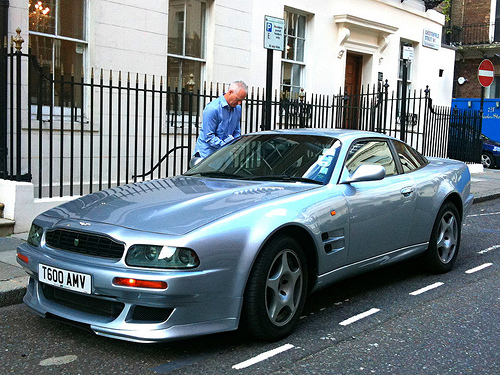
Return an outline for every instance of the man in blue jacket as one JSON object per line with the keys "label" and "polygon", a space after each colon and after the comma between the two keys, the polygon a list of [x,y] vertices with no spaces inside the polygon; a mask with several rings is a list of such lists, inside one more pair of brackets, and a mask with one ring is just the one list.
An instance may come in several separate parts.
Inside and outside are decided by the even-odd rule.
{"label": "man in blue jacket", "polygon": [[247,95],[248,87],[243,81],[235,81],[229,85],[228,91],[208,104],[203,111],[203,120],[199,135],[196,143],[194,156],[205,158],[228,143],[235,138],[239,137],[241,133],[240,123],[241,115],[241,104]]}

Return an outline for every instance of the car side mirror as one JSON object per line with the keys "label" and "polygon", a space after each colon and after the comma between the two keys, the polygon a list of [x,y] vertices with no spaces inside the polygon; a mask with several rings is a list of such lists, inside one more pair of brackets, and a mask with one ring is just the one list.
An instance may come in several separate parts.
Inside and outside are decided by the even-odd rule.
{"label": "car side mirror", "polygon": [[380,165],[360,165],[353,173],[346,178],[340,182],[344,184],[348,184],[356,182],[367,181],[373,181],[382,180],[386,175],[386,171],[384,167]]}
{"label": "car side mirror", "polygon": [[194,156],[196,157],[192,157],[189,162],[189,168],[192,168],[199,164],[200,164],[203,159],[202,157]]}

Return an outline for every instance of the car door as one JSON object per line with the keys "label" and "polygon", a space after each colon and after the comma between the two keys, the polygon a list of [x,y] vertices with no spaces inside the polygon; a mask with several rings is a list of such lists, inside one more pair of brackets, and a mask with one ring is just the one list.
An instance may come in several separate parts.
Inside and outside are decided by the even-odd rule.
{"label": "car door", "polygon": [[413,223],[413,218],[416,205],[415,183],[409,174],[401,174],[400,164],[395,158],[392,147],[387,139],[368,139],[359,141],[352,145],[346,157],[343,173],[351,174],[362,164],[381,165],[386,168],[386,177],[381,180],[356,182],[346,185],[345,194],[349,212],[349,236],[348,263],[352,263],[381,255],[407,246],[409,236]]}

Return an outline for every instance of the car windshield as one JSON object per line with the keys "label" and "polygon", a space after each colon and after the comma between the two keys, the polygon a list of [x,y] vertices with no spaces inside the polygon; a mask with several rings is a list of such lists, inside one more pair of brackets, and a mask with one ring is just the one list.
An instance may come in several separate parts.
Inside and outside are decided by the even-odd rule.
{"label": "car windshield", "polygon": [[339,140],[331,137],[295,134],[259,134],[244,136],[212,154],[201,163],[189,170],[185,175],[254,180],[270,180],[296,182],[296,181],[323,184],[328,183],[338,158],[341,144]]}

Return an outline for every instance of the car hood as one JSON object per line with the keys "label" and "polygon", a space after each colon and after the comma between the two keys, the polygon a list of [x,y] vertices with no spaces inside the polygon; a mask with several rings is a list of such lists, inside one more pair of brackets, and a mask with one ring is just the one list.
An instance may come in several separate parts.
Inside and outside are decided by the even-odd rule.
{"label": "car hood", "polygon": [[243,181],[233,180],[178,176],[176,177],[131,184],[94,193],[66,203],[45,212],[44,216],[65,220],[69,219],[78,220],[86,225],[93,223],[102,223],[120,226],[135,230],[175,235],[182,235],[217,219],[263,202],[318,187],[310,184]]}

